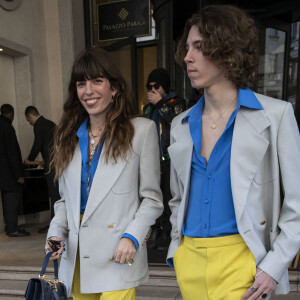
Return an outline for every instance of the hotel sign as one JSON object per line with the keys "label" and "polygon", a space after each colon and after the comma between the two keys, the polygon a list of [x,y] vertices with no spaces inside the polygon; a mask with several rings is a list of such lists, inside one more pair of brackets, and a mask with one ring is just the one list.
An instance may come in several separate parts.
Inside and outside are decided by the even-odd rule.
{"label": "hotel sign", "polygon": [[101,4],[97,4],[98,28],[98,42],[125,38],[133,36],[143,36],[151,34],[150,11],[150,0],[124,0],[122,1],[115,1],[111,3]]}

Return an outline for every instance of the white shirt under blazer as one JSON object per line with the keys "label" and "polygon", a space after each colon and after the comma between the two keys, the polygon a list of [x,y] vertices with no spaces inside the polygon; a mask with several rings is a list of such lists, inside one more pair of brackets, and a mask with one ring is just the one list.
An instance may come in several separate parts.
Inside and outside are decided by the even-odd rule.
{"label": "white shirt under blazer", "polygon": [[[274,294],[284,294],[289,292],[288,265],[300,248],[300,142],[299,133],[293,110],[290,103],[255,93],[264,110],[257,110],[241,107],[237,114],[235,121],[232,141],[230,171],[233,199],[237,224],[239,232],[245,241],[255,258],[257,266],[274,278],[278,283]],[[171,219],[172,227],[171,235],[172,239],[168,253],[168,258],[173,257],[182,240],[181,231],[186,214],[192,158],[193,144],[189,129],[188,122],[182,124],[182,120],[188,112],[187,110],[173,120],[171,130],[171,145],[168,149],[171,160],[171,189],[173,197],[169,204],[172,211]]]}
{"label": "white shirt under blazer", "polygon": [[[64,237],[66,251],[62,255],[59,272],[59,279],[65,283],[69,296],[71,291],[77,251],[79,246],[81,285],[81,293],[98,293],[132,288],[148,280],[147,250],[144,240],[151,226],[161,214],[163,209],[162,198],[160,187],[160,166],[158,140],[155,122],[144,118],[133,118],[132,123],[134,127],[134,136],[132,142],[132,150],[128,154],[126,160],[119,158],[116,164],[111,158],[107,164],[103,153],[105,149],[105,144],[96,170],[83,218],[80,225],[80,204],[81,170],[82,161],[80,149],[77,144],[73,158],[59,180],[61,200],[57,201],[55,205],[55,215],[50,224],[48,236]],[[130,234],[137,239],[139,246],[132,266],[125,264],[118,264],[110,260],[124,232]]]}

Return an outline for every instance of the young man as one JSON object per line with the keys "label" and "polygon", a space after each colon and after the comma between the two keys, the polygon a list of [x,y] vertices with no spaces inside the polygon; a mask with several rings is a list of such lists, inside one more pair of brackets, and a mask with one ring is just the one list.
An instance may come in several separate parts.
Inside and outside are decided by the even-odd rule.
{"label": "young man", "polygon": [[[169,220],[171,214],[168,202],[172,197],[170,191],[170,161],[167,149],[170,144],[170,130],[172,119],[186,109],[186,101],[182,98],[176,95],[174,91],[170,90],[170,79],[167,71],[163,68],[158,68],[151,71],[148,77],[146,86],[148,91],[147,94],[147,99],[149,103],[144,106],[143,111],[143,115],[152,120],[156,123],[159,139],[161,166],[161,187],[163,195],[164,209],[163,213],[152,227],[152,233],[148,242],[148,248],[158,248],[160,250],[167,250],[170,242],[171,225]],[[161,235],[162,239],[158,239]],[[161,241],[159,244],[158,240]]]}
{"label": "young man", "polygon": [[1,106],[0,125],[0,189],[2,193],[3,212],[5,221],[6,234],[10,237],[21,237],[28,236],[31,234],[24,230],[18,228],[18,211],[19,201],[23,187],[24,182],[24,178],[22,160],[20,148],[17,139],[15,131],[12,125],[14,118],[14,108],[9,104],[4,104]]}
{"label": "young man", "polygon": [[173,197],[169,204],[171,208],[172,238],[168,254],[168,263],[174,265],[179,285],[184,299],[193,300],[248,299],[253,300],[268,299],[272,293],[289,293],[288,266],[300,247],[300,138],[292,107],[289,103],[253,93],[249,88],[253,82],[256,68],[257,38],[254,22],[243,12],[234,6],[212,5],[204,8],[200,14],[195,15],[187,21],[183,35],[179,43],[176,56],[177,61],[185,64],[193,88],[204,90],[204,96],[191,109],[175,118],[172,123],[171,134],[171,145],[168,149],[171,160],[171,189]]}
{"label": "young man", "polygon": [[[44,167],[50,201],[51,219],[54,215],[54,203],[60,199],[58,188],[58,183],[54,181],[54,176],[53,171],[49,172],[49,166],[51,154],[52,149],[53,145],[54,132],[56,127],[55,123],[51,121],[46,119],[40,115],[36,107],[32,106],[28,106],[25,110],[25,116],[27,120],[34,128],[34,142],[31,151],[29,155],[23,162],[28,165],[35,164],[35,159],[40,152],[44,162]],[[38,233],[46,233],[48,230],[48,226],[40,229]]]}

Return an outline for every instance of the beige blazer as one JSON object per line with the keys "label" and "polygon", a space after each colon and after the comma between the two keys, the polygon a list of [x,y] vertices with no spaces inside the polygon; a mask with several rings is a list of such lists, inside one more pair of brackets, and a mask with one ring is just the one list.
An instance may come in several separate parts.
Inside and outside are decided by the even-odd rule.
{"label": "beige blazer", "polygon": [[[236,117],[234,128],[231,152],[231,184],[237,224],[239,232],[254,255],[257,266],[273,277],[279,283],[274,293],[289,293],[289,285],[287,269],[290,262],[296,254],[300,246],[300,141],[298,129],[291,104],[286,102],[267,97],[259,94],[255,94],[264,110],[255,110],[241,107]],[[169,248],[168,258],[173,257],[182,240],[181,232],[188,203],[188,196],[193,146],[188,123],[181,123],[188,110],[173,120],[171,131],[171,145],[168,150],[171,158],[171,187],[173,198],[169,203],[172,211],[171,219],[172,227],[172,241]]]}
{"label": "beige blazer", "polygon": [[[79,146],[77,146],[72,160],[63,173],[59,181],[61,199],[55,203],[55,217],[51,220],[48,236],[64,237],[66,249],[62,256],[59,272],[59,279],[65,282],[69,294],[70,296],[77,252],[79,249],[81,280],[81,293],[97,293],[132,288],[148,280],[147,250],[144,240],[151,226],[163,211],[162,197],[160,186],[160,173],[158,139],[155,123],[144,118],[134,118],[132,122],[135,131],[132,146],[133,150],[128,154],[126,161],[119,159],[116,164],[112,161],[106,164],[102,153],[95,173],[85,212],[80,225],[80,189],[82,160]],[[110,260],[114,253],[116,247],[124,233],[130,234],[137,239],[139,246],[132,266],[118,264]]]}

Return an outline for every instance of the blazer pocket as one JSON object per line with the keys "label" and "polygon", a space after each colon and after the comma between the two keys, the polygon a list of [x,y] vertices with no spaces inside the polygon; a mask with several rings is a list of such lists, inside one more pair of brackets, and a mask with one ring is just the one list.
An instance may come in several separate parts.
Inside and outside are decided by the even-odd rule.
{"label": "blazer pocket", "polygon": [[262,185],[269,182],[273,181],[279,177],[277,176],[279,176],[277,172],[272,171],[271,164],[267,164],[268,161],[261,165],[256,174],[254,177],[254,182],[259,185]]}
{"label": "blazer pocket", "polygon": [[137,174],[129,173],[130,172],[125,172],[124,174],[123,172],[115,183],[112,188],[112,193],[119,195],[120,194],[125,194],[131,192],[137,185],[138,181]]}

